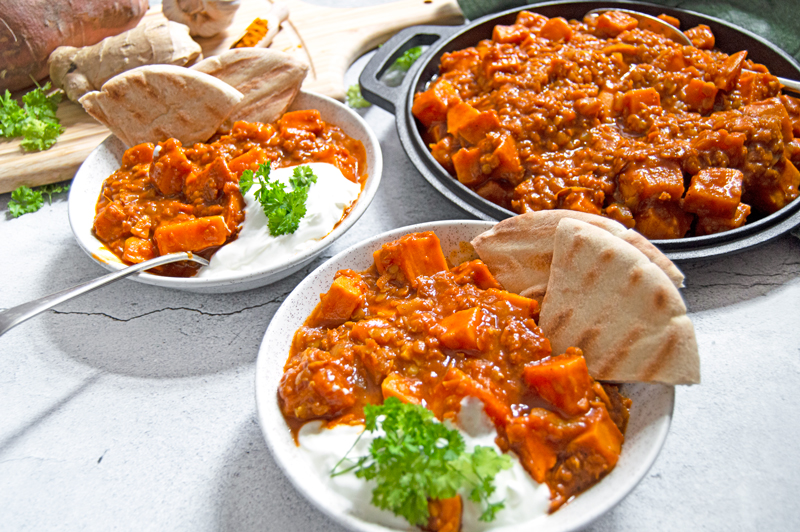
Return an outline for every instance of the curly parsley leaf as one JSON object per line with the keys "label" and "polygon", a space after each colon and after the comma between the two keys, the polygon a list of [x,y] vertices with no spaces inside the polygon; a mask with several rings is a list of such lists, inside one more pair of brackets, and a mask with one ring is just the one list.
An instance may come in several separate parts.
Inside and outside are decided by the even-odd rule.
{"label": "curly parsley leaf", "polygon": [[68,191],[71,184],[57,184],[42,185],[34,189],[26,186],[21,186],[11,192],[11,199],[8,204],[8,209],[12,217],[16,218],[24,214],[35,212],[39,210],[44,204],[44,197],[47,197],[48,204],[52,204],[53,195]]}
{"label": "curly parsley leaf", "polygon": [[22,135],[21,130],[21,124],[26,116],[24,110],[19,106],[18,102],[11,97],[11,93],[6,89],[4,94],[0,99],[0,136],[11,138],[17,137]]}
{"label": "curly parsley leaf", "polygon": [[306,204],[311,184],[316,182],[317,177],[309,167],[304,165],[295,168],[290,183],[292,190],[288,192],[285,185],[276,180],[270,180],[271,166],[269,162],[265,165],[261,164],[256,172],[247,169],[241,174],[239,182],[240,191],[245,194],[257,183],[260,187],[254,191],[255,198],[261,204],[268,221],[268,227],[271,235],[276,236],[293,233],[298,229],[300,220],[304,217],[307,211]]}
{"label": "curly parsley leaf", "polygon": [[462,486],[470,490],[469,499],[486,506],[480,520],[491,521],[504,506],[504,502],[489,503],[488,499],[494,491],[494,478],[498,472],[511,467],[511,459],[506,455],[498,455],[493,448],[476,446],[471,454],[465,451],[465,443],[459,432],[435,421],[432,412],[422,406],[403,403],[392,396],[381,405],[367,405],[364,410],[366,431],[382,430],[385,434],[374,439],[370,447],[369,455],[356,460],[353,465],[341,471],[336,470],[348,457],[343,458],[331,473],[333,477],[354,470],[357,477],[375,481],[377,485],[373,491],[372,504],[401,516],[414,526],[428,524],[429,514],[428,501],[432,499],[446,499],[455,496]]}
{"label": "curly parsley leaf", "polygon": [[64,130],[56,116],[57,108],[62,96],[61,92],[57,91],[50,95],[46,94],[50,89],[49,81],[44,86],[36,88],[22,96],[23,108],[12,98],[8,89],[0,99],[0,133],[3,137],[10,138],[23,137],[21,144],[22,148],[28,151],[39,151],[47,149],[55,143],[58,137]]}
{"label": "curly parsley leaf", "polygon": [[349,107],[354,108],[365,108],[371,106],[371,103],[364,99],[361,93],[360,86],[357,84],[349,86],[346,92],[346,102]]}
{"label": "curly parsley leaf", "polygon": [[44,201],[41,192],[32,189],[26,186],[21,186],[11,192],[11,199],[8,204],[9,211],[12,217],[16,218],[25,214],[38,211],[42,206]]}

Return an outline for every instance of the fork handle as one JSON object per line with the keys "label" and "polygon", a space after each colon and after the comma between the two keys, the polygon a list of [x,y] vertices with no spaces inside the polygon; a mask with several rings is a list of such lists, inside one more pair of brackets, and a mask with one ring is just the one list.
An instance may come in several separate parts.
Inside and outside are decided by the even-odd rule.
{"label": "fork handle", "polygon": [[144,270],[180,260],[190,260],[204,265],[208,265],[207,261],[201,257],[185,252],[180,252],[161,256],[108,274],[88,282],[11,308],[0,313],[0,336],[12,328],[44,311],[73,298],[85,294],[103,286]]}

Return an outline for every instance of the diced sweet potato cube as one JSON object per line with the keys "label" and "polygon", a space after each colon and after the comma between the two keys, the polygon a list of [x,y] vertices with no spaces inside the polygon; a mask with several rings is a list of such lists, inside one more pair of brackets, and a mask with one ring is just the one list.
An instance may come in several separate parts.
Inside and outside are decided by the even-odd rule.
{"label": "diced sweet potato cube", "polygon": [[539,36],[545,39],[553,41],[569,41],[572,36],[573,32],[567,20],[562,17],[557,17],[549,20],[543,25],[539,31]]}
{"label": "diced sweet potato cube", "polygon": [[477,144],[486,137],[489,132],[500,128],[500,123],[496,111],[492,110],[481,112],[478,111],[468,104],[462,102],[450,108],[447,115],[448,133],[459,135],[473,145]]}
{"label": "diced sweet potato cube", "polygon": [[126,170],[130,170],[135,166],[144,163],[151,163],[153,158],[154,145],[151,143],[143,143],[130,148],[124,152],[121,164],[121,169]]}
{"label": "diced sweet potato cube", "polygon": [[693,219],[693,215],[682,210],[677,202],[653,201],[637,211],[634,217],[636,223],[635,229],[649,239],[671,239],[684,237],[690,228]]}
{"label": "diced sweet potato cube", "polygon": [[349,320],[353,313],[363,302],[363,293],[358,280],[344,275],[341,275],[334,280],[329,291],[320,296],[320,302],[308,318],[307,325],[311,327],[321,326],[326,327],[336,327]]}
{"label": "diced sweet potato cube", "polygon": [[755,72],[742,70],[736,82],[736,88],[745,104],[764,100],[775,96],[780,93],[780,84],[776,77],[769,73]]}
{"label": "diced sweet potato cube", "polygon": [[616,114],[615,105],[616,93],[605,90],[601,90],[597,97],[597,98],[601,103],[601,107],[599,111],[600,118],[613,118]]}
{"label": "diced sweet potato cube", "polygon": [[399,271],[412,285],[416,284],[416,278],[420,276],[431,276],[438,272],[448,270],[447,262],[442,251],[439,239],[432,231],[409,234],[395,241],[385,244],[378,250],[373,253],[374,260],[379,273],[384,274],[388,269],[392,274],[391,267],[396,266]]}
{"label": "diced sweet potato cube", "polygon": [[589,393],[592,389],[592,380],[589,375],[585,360],[580,350],[570,348],[567,353],[526,365],[523,371],[523,377],[525,381],[540,397],[561,410],[569,416],[576,416],[587,412],[589,408]]}
{"label": "diced sweet potato cube", "polygon": [[155,250],[152,243],[149,239],[145,239],[134,237],[130,237],[125,240],[123,256],[123,259],[131,263],[140,263],[153,258],[156,256]]}
{"label": "diced sweet potato cube", "polygon": [[225,208],[224,215],[226,224],[230,232],[233,233],[244,220],[244,212],[245,204],[244,199],[238,190],[238,186],[231,183],[224,185],[230,187],[236,187],[236,190],[230,191]]}
{"label": "diced sweet potato cube", "polygon": [[691,183],[683,201],[683,207],[685,211],[695,213],[701,216],[730,217],[734,215],[741,199],[743,175],[740,170],[725,168],[708,168],[702,170],[692,177]]}
{"label": "diced sweet potato cube", "polygon": [[780,126],[784,142],[789,142],[794,138],[792,121],[787,111],[780,98],[775,97],[766,100],[752,103],[741,108],[743,114],[762,120],[766,119],[774,122],[776,126]]}
{"label": "diced sweet potato cube", "polygon": [[265,143],[276,134],[276,128],[271,124],[266,124],[258,122],[252,122],[236,121],[233,126],[230,133],[234,138],[244,140],[252,140],[261,143]]}
{"label": "diced sweet potato cube", "polygon": [[210,247],[223,245],[230,234],[223,216],[208,216],[170,224],[162,225],[155,230],[154,236],[160,255],[178,252],[199,251]]}
{"label": "diced sweet potato cube", "polygon": [[605,195],[602,191],[583,187],[566,187],[558,192],[556,196],[556,208],[584,212],[592,214],[600,214],[602,209]]}
{"label": "diced sweet potato cube", "polygon": [[515,185],[523,181],[524,173],[514,139],[509,135],[504,135],[492,154],[496,159],[498,164],[492,172],[492,176],[499,179],[504,179]]}
{"label": "diced sweet potato cube", "polygon": [[487,319],[485,311],[479,307],[475,307],[465,310],[459,311],[451,315],[444,318],[440,323],[444,330],[439,339],[442,344],[446,347],[453,350],[480,351],[482,344],[479,332],[479,328]]}
{"label": "diced sweet potato cube", "polygon": [[687,29],[684,33],[691,41],[696,48],[707,50],[713,49],[715,45],[715,38],[710,28],[710,27],[701,24],[693,28]]}
{"label": "diced sweet potato cube", "polygon": [[186,157],[180,142],[172,138],[158,144],[158,153],[153,162],[150,168],[150,177],[154,184],[162,194],[167,195],[179,194],[183,188],[184,180],[193,172],[194,168]]}
{"label": "diced sweet potato cube", "polygon": [[433,391],[429,399],[430,408],[439,419],[444,418],[449,413],[454,413],[460,411],[460,404],[464,397],[474,397],[483,403],[485,413],[496,424],[504,425],[512,415],[511,410],[489,390],[483,386],[474,379],[455,367],[451,367]]}
{"label": "diced sweet potato cube", "polygon": [[391,373],[381,382],[381,387],[383,398],[395,397],[404,403],[415,404],[422,404],[422,398],[421,382],[401,375],[397,373]]}
{"label": "diced sweet potato cube", "polygon": [[324,123],[321,118],[319,111],[314,109],[309,110],[302,110],[287,112],[278,120],[278,128],[282,135],[289,130],[296,129],[313,133],[316,135],[322,132],[324,128]]}
{"label": "diced sweet potato cube", "polygon": [[596,23],[596,28],[603,34],[611,37],[615,37],[625,31],[632,30],[638,26],[638,20],[627,14],[619,11],[609,11],[598,16]]}
{"label": "diced sweet potato cube", "polygon": [[658,14],[657,18],[662,20],[673,26],[678,29],[680,29],[680,21],[676,18],[663,13],[659,15]]}
{"label": "diced sweet potato cube", "polygon": [[524,296],[501,290],[491,288],[487,290],[499,301],[503,301],[508,305],[511,310],[517,310],[522,312],[522,316],[526,319],[530,318],[538,321],[539,313],[539,303],[535,300]]}
{"label": "diced sweet potato cube", "polygon": [[461,102],[449,108],[447,112],[447,132],[454,135],[458,134],[460,130],[464,129],[470,122],[479,116],[480,112],[466,102]]}
{"label": "diced sweet potato cube", "polygon": [[664,70],[671,72],[676,72],[680,71],[687,66],[686,60],[684,55],[682,49],[667,49],[659,55],[657,59],[654,62],[655,65],[659,66]]}
{"label": "diced sweet potato cube", "polygon": [[491,288],[502,290],[502,286],[493,275],[486,264],[480,260],[473,260],[460,264],[451,270],[454,275],[456,283],[461,284],[471,283],[483,290]]}
{"label": "diced sweet potato cube", "polygon": [[593,456],[601,457],[607,464],[607,471],[615,466],[619,458],[624,437],[617,426],[611,419],[604,405],[594,405],[593,414],[587,418],[589,422],[588,429],[569,443],[568,452],[583,452]]}
{"label": "diced sweet potato cube", "polygon": [[729,217],[718,217],[708,216],[698,217],[695,227],[695,235],[706,235],[718,233],[741,227],[745,222],[750,213],[750,206],[743,203],[739,203],[733,216]]}
{"label": "diced sweet potato cube", "polygon": [[259,167],[259,165],[267,163],[268,159],[266,152],[261,149],[256,147],[246,152],[231,160],[228,164],[229,171],[239,177],[246,170],[256,171]]}
{"label": "diced sweet potato cube", "polygon": [[95,217],[93,227],[96,235],[103,241],[108,242],[121,238],[126,233],[123,223],[127,217],[121,205],[112,201],[102,209]]}
{"label": "diced sweet potato cube", "polygon": [[433,499],[428,501],[429,517],[427,529],[432,532],[458,532],[461,530],[462,500],[460,494],[454,497],[446,499]]}
{"label": "diced sweet potato cube", "polygon": [[217,157],[215,160],[199,173],[190,175],[184,180],[183,192],[189,203],[200,202],[210,202],[216,199],[219,195],[225,182],[233,179],[227,165],[222,157]]}
{"label": "diced sweet potato cube", "polygon": [[715,98],[718,90],[714,83],[708,82],[693,77],[683,89],[682,100],[693,110],[703,113],[711,111],[714,105]]}
{"label": "diced sweet potato cube", "polygon": [[731,55],[727,58],[720,69],[714,77],[714,82],[717,88],[724,91],[729,91],[733,88],[738,77],[742,69],[744,61],[748,52],[744,50]]}
{"label": "diced sweet potato cube", "polygon": [[493,30],[492,40],[497,43],[508,43],[515,44],[523,42],[529,35],[530,31],[527,27],[520,25],[502,26],[504,25],[496,25]]}
{"label": "diced sweet potato cube", "polygon": [[544,483],[548,472],[557,463],[557,456],[552,447],[548,444],[546,432],[538,430],[536,426],[532,428],[529,416],[516,418],[506,426],[506,432],[509,443],[518,455],[522,464],[535,481]]}
{"label": "diced sweet potato cube", "polygon": [[531,12],[526,10],[523,10],[518,13],[515,23],[536,30],[542,27],[548,20],[548,18],[540,14]]}
{"label": "diced sweet potato cube", "polygon": [[628,113],[637,115],[642,111],[650,107],[661,107],[659,94],[654,88],[650,87],[645,89],[636,89],[625,92],[623,96],[622,103],[623,107]]}
{"label": "diced sweet potato cube", "polygon": [[453,85],[441,78],[436,81],[425,91],[415,95],[412,111],[415,117],[427,127],[438,121],[446,121],[448,107],[455,105],[462,100]]}
{"label": "diced sweet potato cube", "polygon": [[452,161],[456,174],[457,178],[462,184],[473,187],[479,185],[485,181],[488,177],[482,170],[480,160],[482,153],[479,148],[462,148],[452,155]]}
{"label": "diced sweet potato cube", "polygon": [[642,202],[648,199],[661,197],[663,193],[667,193],[672,201],[679,201],[684,191],[684,180],[680,166],[676,161],[660,159],[648,159],[648,160],[630,163],[618,177],[618,189],[628,207],[634,209]]}

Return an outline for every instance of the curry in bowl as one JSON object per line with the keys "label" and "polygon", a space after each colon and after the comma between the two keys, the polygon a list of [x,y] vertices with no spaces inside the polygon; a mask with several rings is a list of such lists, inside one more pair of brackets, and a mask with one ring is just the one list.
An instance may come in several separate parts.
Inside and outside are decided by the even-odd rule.
{"label": "curry in bowl", "polygon": [[475,46],[442,55],[437,79],[415,96],[412,112],[421,125],[433,158],[462,184],[493,203],[517,213],[549,209],[569,209],[607,216],[653,239],[670,239],[718,233],[736,228],[782,209],[798,196],[800,152],[800,106],[797,99],[780,93],[780,83],[761,65],[749,61],[744,51],[729,55],[714,49],[714,35],[703,25],[686,31],[696,46],[682,46],[658,34],[638,28],[636,19],[614,11],[589,20],[572,21],[521,11],[514,24],[494,27],[493,37]]}

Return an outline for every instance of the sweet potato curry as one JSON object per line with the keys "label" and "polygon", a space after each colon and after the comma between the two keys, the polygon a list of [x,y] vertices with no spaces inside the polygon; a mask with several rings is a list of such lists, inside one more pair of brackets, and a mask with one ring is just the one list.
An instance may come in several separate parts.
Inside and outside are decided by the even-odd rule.
{"label": "sweet potato curry", "polygon": [[[492,39],[442,56],[439,75],[425,91],[415,95],[412,111],[421,124],[433,157],[451,174],[482,197],[516,213],[548,209],[570,209],[608,216],[654,240],[720,233],[779,210],[797,197],[800,180],[800,100],[782,94],[779,82],[764,66],[748,60],[746,50],[729,55],[714,49],[715,39],[709,28],[701,25],[686,32],[695,46],[683,46],[651,31],[637,28],[637,20],[619,11],[578,22],[520,11],[514,25],[494,27]],[[661,15],[676,26],[679,21]]]}
{"label": "sweet potato curry", "polygon": [[[155,145],[147,143],[134,146],[124,153],[120,169],[105,181],[97,204],[93,230],[96,237],[125,262],[138,263],[167,253],[191,251],[208,259],[221,246],[235,239],[244,218],[244,200],[239,190],[238,180],[244,170],[254,170],[270,161],[272,168],[288,167],[311,162],[333,163],[350,181],[361,183],[366,176],[366,153],[362,143],[349,137],[338,127],[322,120],[317,110],[287,112],[274,124],[236,122],[229,133],[217,136],[210,142],[184,147],[175,138]],[[192,276],[199,266],[190,262],[177,262],[160,267],[150,272],[173,276]]]}
{"label": "sweet potato curry", "polygon": [[[428,407],[440,420],[455,417],[467,395],[479,399],[497,431],[496,443],[503,451],[513,450],[534,479],[551,487],[551,512],[602,478],[617,464],[631,403],[615,386],[597,382],[590,377],[581,351],[572,347],[565,353],[554,353],[537,325],[539,310],[537,301],[505,291],[479,259],[449,267],[434,232],[410,234],[383,246],[374,253],[374,265],[366,271],[341,270],[303,326],[295,334],[278,392],[280,408],[295,433],[306,421],[323,419],[331,424],[363,423],[363,405],[381,403],[387,396]],[[433,529],[459,530],[457,523],[432,525]]]}

